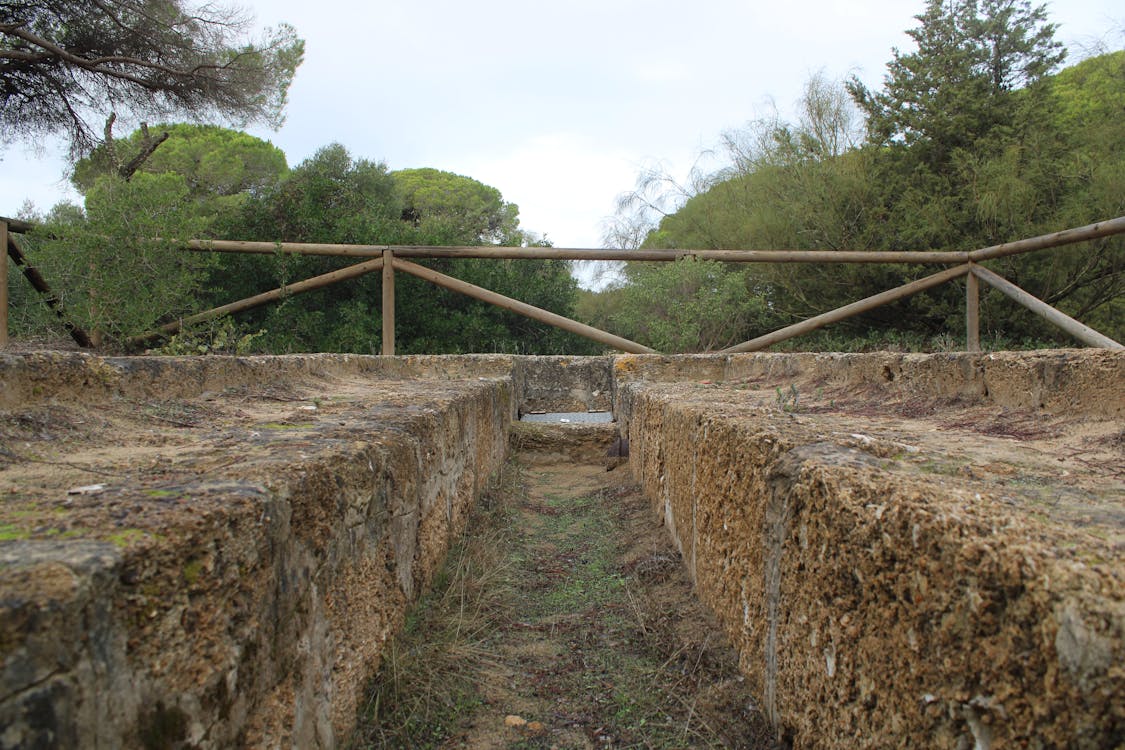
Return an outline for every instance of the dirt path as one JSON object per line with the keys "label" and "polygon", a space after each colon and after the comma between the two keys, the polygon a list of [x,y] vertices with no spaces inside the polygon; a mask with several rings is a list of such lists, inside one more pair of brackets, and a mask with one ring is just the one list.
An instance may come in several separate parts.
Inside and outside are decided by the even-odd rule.
{"label": "dirt path", "polygon": [[434,592],[423,601],[390,651],[375,687],[368,727],[361,729],[354,747],[517,748],[771,748],[770,735],[721,633],[693,597],[678,555],[623,468],[609,473],[602,465],[511,463],[500,489],[484,502],[471,523],[467,542],[454,552]]}

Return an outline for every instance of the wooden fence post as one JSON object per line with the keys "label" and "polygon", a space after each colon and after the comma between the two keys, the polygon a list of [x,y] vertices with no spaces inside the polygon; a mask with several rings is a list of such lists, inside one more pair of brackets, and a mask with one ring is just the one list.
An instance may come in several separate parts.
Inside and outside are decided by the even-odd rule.
{"label": "wooden fence post", "polygon": [[979,280],[971,271],[966,277],[966,351],[971,352],[980,352],[979,306]]}
{"label": "wooden fence post", "polygon": [[0,220],[0,348],[6,347],[8,340],[8,310],[9,306],[8,283],[8,225],[6,221]]}
{"label": "wooden fence post", "polygon": [[394,253],[390,250],[384,250],[383,255],[382,282],[382,343],[381,354],[392,357],[395,353],[395,291],[394,268]]}

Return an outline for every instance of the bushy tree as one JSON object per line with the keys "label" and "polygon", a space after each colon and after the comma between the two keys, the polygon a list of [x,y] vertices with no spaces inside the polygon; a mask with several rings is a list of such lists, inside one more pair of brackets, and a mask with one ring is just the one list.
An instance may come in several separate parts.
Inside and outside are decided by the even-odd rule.
{"label": "bushy tree", "polygon": [[128,181],[139,175],[174,175],[183,180],[188,192],[185,201],[199,219],[197,237],[208,237],[223,232],[247,200],[278,185],[287,171],[286,159],[283,153],[269,142],[242,132],[211,125],[174,124],[140,129],[124,139],[109,139],[75,164],[71,180],[82,194],[90,195],[102,181]]}
{"label": "bushy tree", "polygon": [[51,283],[70,319],[108,345],[121,346],[128,338],[148,331],[158,324],[199,309],[204,281],[213,259],[206,255],[183,252],[180,241],[198,235],[206,222],[189,199],[190,190],[182,177],[173,173],[137,175],[134,180],[102,179],[87,193],[84,211],[68,204],[58,205],[46,219],[46,225],[24,239],[30,256]]}
{"label": "bushy tree", "polygon": [[[979,248],[1125,214],[1125,157],[1121,114],[1125,52],[1102,56],[1050,75],[1063,56],[1043,9],[1019,0],[931,0],[912,34],[918,48],[907,53],[895,51],[883,89],[872,92],[854,77],[846,84],[866,122],[866,141],[848,135],[860,120],[839,92],[810,84],[795,124],[770,117],[723,138],[730,164],[674,212],[667,213],[644,241],[647,246],[685,248],[917,250]],[[1125,333],[1125,242],[1119,237],[990,262],[991,266],[1040,298],[1120,339]],[[756,267],[750,288],[766,297],[768,309],[784,322],[799,319],[883,290],[924,274],[923,267],[791,264]],[[963,326],[964,290],[953,283],[838,325],[853,335],[893,330],[931,338]],[[1072,343],[1066,336],[994,292],[985,291],[981,318],[995,341]],[[628,283],[650,283],[638,275]]]}
{"label": "bushy tree", "polygon": [[257,239],[299,242],[360,243],[399,242],[404,239],[401,201],[396,191],[394,181],[385,163],[355,158],[341,144],[332,144],[322,148],[295,168],[277,185],[256,195],[243,218],[245,229]]}
{"label": "bushy tree", "polygon": [[747,268],[730,269],[717,262],[689,259],[679,261],[629,265],[626,272],[628,281],[616,291],[620,304],[611,327],[615,332],[666,353],[714,351],[739,342],[747,330],[765,333],[770,316],[764,298],[754,290],[755,278]]}
{"label": "bushy tree", "polygon": [[1033,7],[1028,0],[928,0],[926,10],[917,17],[921,25],[907,32],[918,48],[908,54],[895,50],[881,91],[870,91],[857,77],[849,80],[849,90],[866,114],[871,141],[877,145],[898,144],[913,147],[913,153],[930,165],[942,164],[957,149],[974,149],[997,128],[1014,128],[1021,112],[1012,93],[1034,86],[1063,60],[1066,52],[1054,36],[1055,25],[1046,22],[1046,6]]}
{"label": "bushy tree", "polygon": [[[1103,198],[1120,193],[1121,184],[1103,183],[1091,192],[1091,181],[1078,173],[1113,175],[1123,162],[1120,149],[1103,140],[1092,152],[1090,135],[1106,134],[1120,118],[1106,115],[1103,106],[1093,103],[1109,92],[1076,94],[1075,87],[1058,83],[1074,79],[1075,74],[1049,75],[1066,56],[1042,7],[1025,0],[932,0],[911,33],[919,48],[910,54],[895,53],[881,92],[870,92],[853,78],[850,88],[869,118],[869,149],[875,153],[876,177],[883,193],[876,210],[884,218],[872,240],[879,247],[972,249],[1120,215],[1120,201]],[[1113,239],[995,262],[994,266],[1021,287],[1072,314],[1098,323],[1123,290],[1121,240]],[[1016,336],[1058,339],[1058,332],[991,291],[984,299],[986,322]],[[953,288],[928,295],[946,299],[930,309],[929,320],[940,321],[943,308],[955,320],[961,304]]]}
{"label": "bushy tree", "polygon": [[160,145],[145,157],[132,171],[155,174],[176,173],[184,178],[193,196],[200,198],[227,197],[259,193],[276,185],[288,169],[285,154],[271,143],[244,132],[212,125],[178,123],[152,126],[151,131],[160,135],[148,135],[150,128],[138,129],[125,138],[101,143],[90,154],[74,163],[72,182],[80,192],[86,193],[100,177],[119,175],[121,167],[133,161],[154,137],[161,137]]}
{"label": "bushy tree", "polygon": [[90,119],[103,120],[113,107],[139,118],[189,117],[193,119],[219,119],[240,125],[250,122],[280,123],[289,86],[303,55],[303,43],[288,25],[262,31],[260,39],[254,40],[248,13],[236,7],[174,0],[6,0],[0,4],[0,132],[4,141],[65,133],[77,154],[95,144],[98,135]]}
{"label": "bushy tree", "polygon": [[[355,158],[339,143],[324,147],[288,172],[278,183],[248,195],[237,214],[224,220],[215,230],[219,236],[236,239],[295,242],[360,243],[398,242],[405,238],[400,205],[386,164]],[[278,304],[245,313],[239,319],[249,328],[268,332],[256,343],[267,351],[353,351],[376,354],[379,350],[379,279],[358,279],[284,300]],[[231,254],[222,256],[208,287],[213,304],[221,304],[348,265],[346,260],[324,256],[275,255],[259,256]]]}
{"label": "bushy tree", "polygon": [[499,190],[471,178],[431,168],[396,170],[392,175],[403,204],[403,218],[432,240],[446,237],[451,241],[519,246],[527,239],[519,229],[518,206],[504,201]]}
{"label": "bushy tree", "polygon": [[[344,147],[332,144],[293,169],[278,187],[253,197],[225,234],[243,239],[372,244],[431,245],[479,245],[489,240],[519,243],[525,237],[519,229],[517,207],[503,201],[499,191],[470,178],[432,169],[389,171],[385,164],[353,158]],[[452,353],[494,351],[555,353],[588,350],[572,336],[401,273],[396,280],[396,345],[404,353]],[[381,289],[378,274],[305,294],[248,315],[249,325],[269,331],[259,342],[272,351],[351,351],[371,353],[380,351]],[[423,262],[436,270],[567,316],[572,309],[576,287],[564,261],[446,259]],[[226,257],[212,285],[228,298],[247,296],[277,284],[324,273],[349,262],[339,258],[279,256],[270,259],[273,273],[261,274],[263,258]]]}

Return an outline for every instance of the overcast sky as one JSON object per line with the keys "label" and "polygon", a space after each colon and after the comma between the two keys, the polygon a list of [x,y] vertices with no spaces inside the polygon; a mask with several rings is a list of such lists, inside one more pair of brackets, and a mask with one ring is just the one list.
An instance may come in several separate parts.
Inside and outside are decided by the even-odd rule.
{"label": "overcast sky", "polygon": [[[800,2],[713,0],[572,0],[547,4],[522,0],[378,0],[368,3],[333,0],[242,0],[255,11],[259,25],[292,24],[306,41],[306,57],[290,92],[287,121],[279,131],[251,130],[282,148],[292,167],[332,141],[344,144],[354,156],[385,161],[391,169],[432,167],[467,175],[495,187],[520,207],[521,224],[561,247],[601,247],[604,220],[613,213],[616,196],[631,188],[641,167],[658,162],[677,178],[685,175],[701,152],[715,144],[720,134],[772,110],[788,113],[809,76],[821,70],[832,79],[853,73],[878,88],[894,46],[911,49],[905,30],[914,26],[924,0],[808,0]],[[27,198],[43,211],[68,194],[60,144],[48,144],[38,155],[17,144],[0,153],[0,215],[15,215]],[[1067,0],[1049,4],[1058,38],[1072,48],[1072,61],[1100,42],[1120,49],[1125,15],[1119,0]]]}

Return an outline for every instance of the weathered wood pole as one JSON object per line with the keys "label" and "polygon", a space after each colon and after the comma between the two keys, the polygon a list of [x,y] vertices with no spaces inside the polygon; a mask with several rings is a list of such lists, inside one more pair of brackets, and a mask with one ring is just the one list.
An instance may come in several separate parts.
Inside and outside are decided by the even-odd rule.
{"label": "weathered wood pole", "polygon": [[966,275],[966,351],[971,352],[980,352],[979,302],[979,280],[972,272]]}
{"label": "weathered wood pole", "polygon": [[68,319],[60,300],[38,270],[29,263],[18,242],[11,232],[18,226],[24,224],[8,221],[9,232],[6,244],[6,254],[21,270],[25,277],[31,285],[42,297],[44,302],[56,315],[65,329],[79,346],[86,348],[92,348],[94,344],[90,336],[81,328]]}
{"label": "weathered wood pole", "polygon": [[474,258],[660,261],[672,262],[685,258],[692,258],[725,262],[764,263],[788,262],[809,263],[879,263],[960,264],[968,261],[968,253],[963,251],[863,251],[777,250],[641,249],[636,250],[561,248],[538,248],[483,246],[393,246],[396,256],[403,258]]}
{"label": "weathered wood pole", "polygon": [[395,302],[394,253],[390,250],[385,250],[383,254],[382,279],[382,344],[381,353],[386,356],[393,356],[395,352]]}
{"label": "weathered wood pole", "polygon": [[377,258],[288,285],[177,320],[161,326],[159,330],[142,334],[129,340],[130,344],[139,344],[165,334],[173,334],[185,326],[256,307],[289,296],[309,291],[380,270],[383,266],[383,258]]}
{"label": "weathered wood pole", "polygon": [[517,313],[524,316],[565,330],[628,353],[658,353],[653,349],[582,323],[454,278],[411,262],[395,258],[393,262],[396,270],[400,270],[435,284]]}
{"label": "weathered wood pole", "polygon": [[740,344],[720,350],[724,353],[733,353],[758,351],[780,342],[803,334],[912,295],[924,290],[950,281],[969,272],[969,263],[954,267],[836,309]]}
{"label": "weathered wood pole", "polygon": [[970,261],[976,262],[1084,241],[1118,234],[1125,233],[1125,217],[1116,218],[1058,232],[1006,243],[972,251],[967,254]]}
{"label": "weathered wood pole", "polygon": [[262,254],[289,254],[339,256],[362,258],[381,257],[386,250],[392,250],[399,258],[457,258],[540,259],[640,261],[674,261],[687,257],[728,262],[874,263],[960,264],[969,260],[969,253],[964,251],[834,251],[812,250],[688,250],[644,249],[638,250],[480,246],[431,246],[365,245],[215,240],[187,240],[183,246],[188,250],[202,252],[224,252]]}
{"label": "weathered wood pole", "polygon": [[1125,232],[1125,216],[1093,224],[971,251],[883,251],[767,250],[649,249],[637,250],[570,248],[545,248],[478,246],[435,246],[353,245],[326,243],[291,243],[219,240],[187,240],[185,247],[192,251],[276,254],[326,255],[369,258],[381,257],[388,248],[401,258],[481,258],[674,261],[686,256],[728,262],[874,263],[958,264],[1007,256],[1108,236]]}
{"label": "weathered wood pole", "polygon": [[328,243],[311,243],[211,240],[187,240],[184,245],[187,250],[203,252],[226,252],[256,254],[279,254],[321,255],[366,258],[382,258],[382,253],[390,247],[386,245],[355,245]]}
{"label": "weathered wood pole", "polygon": [[1025,307],[1039,315],[1081,341],[1093,347],[1121,350],[1125,348],[1122,344],[1081,323],[1042,301],[995,273],[983,267],[973,265],[971,273]]}
{"label": "weathered wood pole", "polygon": [[8,283],[8,225],[6,221],[0,221],[0,348],[6,347],[8,340],[8,310],[9,306]]}

